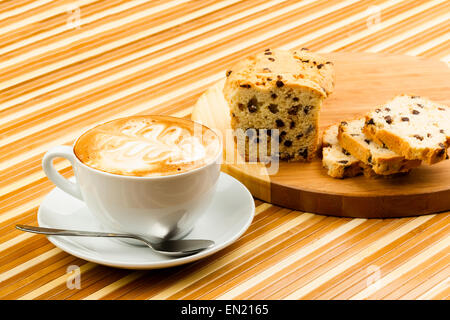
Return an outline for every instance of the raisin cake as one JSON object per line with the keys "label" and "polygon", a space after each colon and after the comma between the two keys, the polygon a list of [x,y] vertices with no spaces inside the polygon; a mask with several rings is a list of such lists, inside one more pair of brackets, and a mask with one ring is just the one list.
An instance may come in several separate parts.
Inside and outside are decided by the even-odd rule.
{"label": "raisin cake", "polygon": [[447,150],[450,145],[450,107],[436,103],[424,98],[418,96],[400,95],[390,101],[367,115],[364,129],[364,133],[371,139],[408,159],[422,160],[429,164],[433,164],[448,158]]}
{"label": "raisin cake", "polygon": [[371,175],[371,171],[370,166],[365,165],[364,163],[356,158],[340,146],[338,139],[338,128],[339,124],[336,124],[329,127],[324,131],[322,141],[322,165],[328,170],[327,174],[332,177],[337,178],[353,177],[363,173],[366,175]]}
{"label": "raisin cake", "polygon": [[388,175],[403,172],[409,172],[413,168],[418,166],[421,164],[421,160],[407,160],[402,156],[376,143],[367,137],[362,131],[365,122],[365,118],[348,121],[342,121],[339,126],[338,139],[341,146],[351,153],[354,157],[368,165],[370,165],[375,173],[381,175]]}
{"label": "raisin cake", "polygon": [[[226,72],[227,78],[224,87],[224,96],[230,107],[232,129],[240,129],[245,132],[249,129],[256,129],[258,135],[259,129],[278,129],[278,134],[275,141],[279,140],[279,148],[277,156],[282,160],[292,160],[309,161],[315,156],[318,143],[318,127],[319,111],[325,98],[333,91],[334,83],[334,70],[333,63],[305,49],[288,51],[267,49],[261,53],[241,61]],[[247,139],[250,143],[259,144],[261,139],[257,135],[254,139]],[[245,147],[245,152],[247,159],[249,149]]]}

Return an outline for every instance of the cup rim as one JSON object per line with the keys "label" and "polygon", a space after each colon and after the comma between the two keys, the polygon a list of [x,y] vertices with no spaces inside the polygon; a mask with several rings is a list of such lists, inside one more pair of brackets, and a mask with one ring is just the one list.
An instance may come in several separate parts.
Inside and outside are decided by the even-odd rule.
{"label": "cup rim", "polygon": [[[165,115],[147,114],[149,115],[135,115],[117,118],[106,122],[101,123],[95,126],[89,128],[83,131],[77,138],[72,145],[72,152],[77,163],[83,167],[93,172],[102,174],[113,177],[120,178],[125,178],[143,180],[155,180],[175,178],[192,174],[216,163],[221,159],[223,152],[223,147],[222,142],[219,135],[215,131],[209,127],[205,125],[190,119],[179,118],[177,117]],[[217,136],[219,143],[219,150],[215,158],[209,162],[208,162],[197,168],[184,172],[166,175],[144,176],[121,175],[100,170],[89,166],[82,162],[78,157],[75,152],[75,146],[78,141],[81,137],[83,135],[90,130],[100,125],[113,121],[133,117],[135,116],[153,116],[160,117],[171,118],[179,120],[180,119],[194,123],[202,126],[206,128],[212,132]]]}

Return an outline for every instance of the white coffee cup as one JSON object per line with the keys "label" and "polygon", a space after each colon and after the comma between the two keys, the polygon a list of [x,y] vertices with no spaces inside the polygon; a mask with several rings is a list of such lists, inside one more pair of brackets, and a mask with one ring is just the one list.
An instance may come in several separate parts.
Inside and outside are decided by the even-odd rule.
{"label": "white coffee cup", "polygon": [[[152,176],[148,177],[119,175],[98,170],[88,166],[79,160],[74,151],[74,147],[66,146],[56,146],[47,152],[43,159],[43,168],[46,175],[57,187],[85,203],[90,211],[105,229],[110,231],[131,233],[170,239],[178,239],[189,233],[197,222],[206,211],[216,187],[220,172],[221,151],[219,151],[215,160],[200,167],[185,172],[164,176]],[[53,165],[53,158],[64,158],[70,161],[75,173],[76,182],[72,182],[60,175]]]}

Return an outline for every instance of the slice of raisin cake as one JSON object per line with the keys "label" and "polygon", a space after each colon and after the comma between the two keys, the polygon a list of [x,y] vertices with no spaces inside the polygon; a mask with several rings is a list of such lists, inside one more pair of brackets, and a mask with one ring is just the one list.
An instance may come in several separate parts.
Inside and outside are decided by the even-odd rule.
{"label": "slice of raisin cake", "polygon": [[[274,141],[279,141],[279,156],[281,160],[292,160],[309,161],[315,156],[318,143],[318,129],[319,111],[325,98],[333,91],[334,83],[334,68],[332,62],[304,49],[288,51],[267,49],[266,51],[241,61],[226,72],[227,77],[223,91],[230,108],[232,128],[245,130],[252,129],[278,129],[278,135]],[[260,139],[250,139],[250,143],[260,143]],[[246,157],[249,158],[248,148],[245,148]]]}
{"label": "slice of raisin cake", "polygon": [[400,95],[388,102],[383,106],[370,113],[366,116],[366,120],[364,131],[368,137],[380,144],[385,146],[408,159],[413,159],[422,160],[429,164],[433,164],[448,158],[447,150],[450,145],[450,107],[433,102],[427,99],[418,96]]}
{"label": "slice of raisin cake", "polygon": [[364,163],[353,156],[346,150],[342,148],[338,141],[338,130],[339,124],[335,124],[324,130],[322,141],[323,150],[322,148],[322,164],[327,170],[328,175],[334,178],[338,178],[353,177],[363,173],[365,170],[365,175],[371,175],[371,171],[370,166],[365,165]]}
{"label": "slice of raisin cake", "polygon": [[340,145],[353,155],[354,157],[368,165],[371,165],[374,172],[380,175],[389,175],[402,172],[408,172],[413,168],[418,166],[421,164],[421,160],[407,160],[402,156],[376,143],[367,137],[362,131],[365,123],[365,118],[348,121],[343,121],[339,126],[338,138]]}

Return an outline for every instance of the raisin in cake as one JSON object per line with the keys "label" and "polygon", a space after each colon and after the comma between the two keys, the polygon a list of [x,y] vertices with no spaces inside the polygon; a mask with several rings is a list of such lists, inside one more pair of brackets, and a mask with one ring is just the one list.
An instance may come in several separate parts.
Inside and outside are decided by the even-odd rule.
{"label": "raisin in cake", "polygon": [[[278,129],[279,155],[281,160],[311,160],[315,155],[318,142],[318,127],[319,111],[325,98],[333,91],[334,83],[334,70],[332,62],[304,49],[288,51],[266,49],[266,51],[241,61],[226,72],[227,77],[223,91],[230,108],[232,128],[245,130],[250,129]],[[258,139],[251,139],[251,143],[259,143]],[[248,159],[248,147],[245,152]]]}
{"label": "raisin in cake", "polygon": [[339,126],[338,138],[340,145],[344,148],[359,160],[372,167],[373,171],[377,174],[382,175],[388,175],[403,172],[409,172],[413,168],[418,166],[421,164],[421,160],[407,160],[402,156],[376,143],[367,137],[362,131],[365,122],[365,118],[348,121],[343,121]]}
{"label": "raisin in cake", "polygon": [[346,150],[342,148],[338,141],[338,123],[327,128],[323,133],[322,146],[323,146],[322,153],[322,165],[328,170],[327,174],[335,178],[353,177],[363,173],[366,175],[371,175],[371,171],[370,166],[365,165],[364,163],[353,156]]}
{"label": "raisin in cake", "polygon": [[396,97],[381,107],[372,112],[367,115],[364,130],[367,136],[408,159],[413,159],[422,160],[429,164],[433,164],[448,158],[447,150],[450,145],[450,107],[438,104],[427,99],[416,96],[401,95]]}

